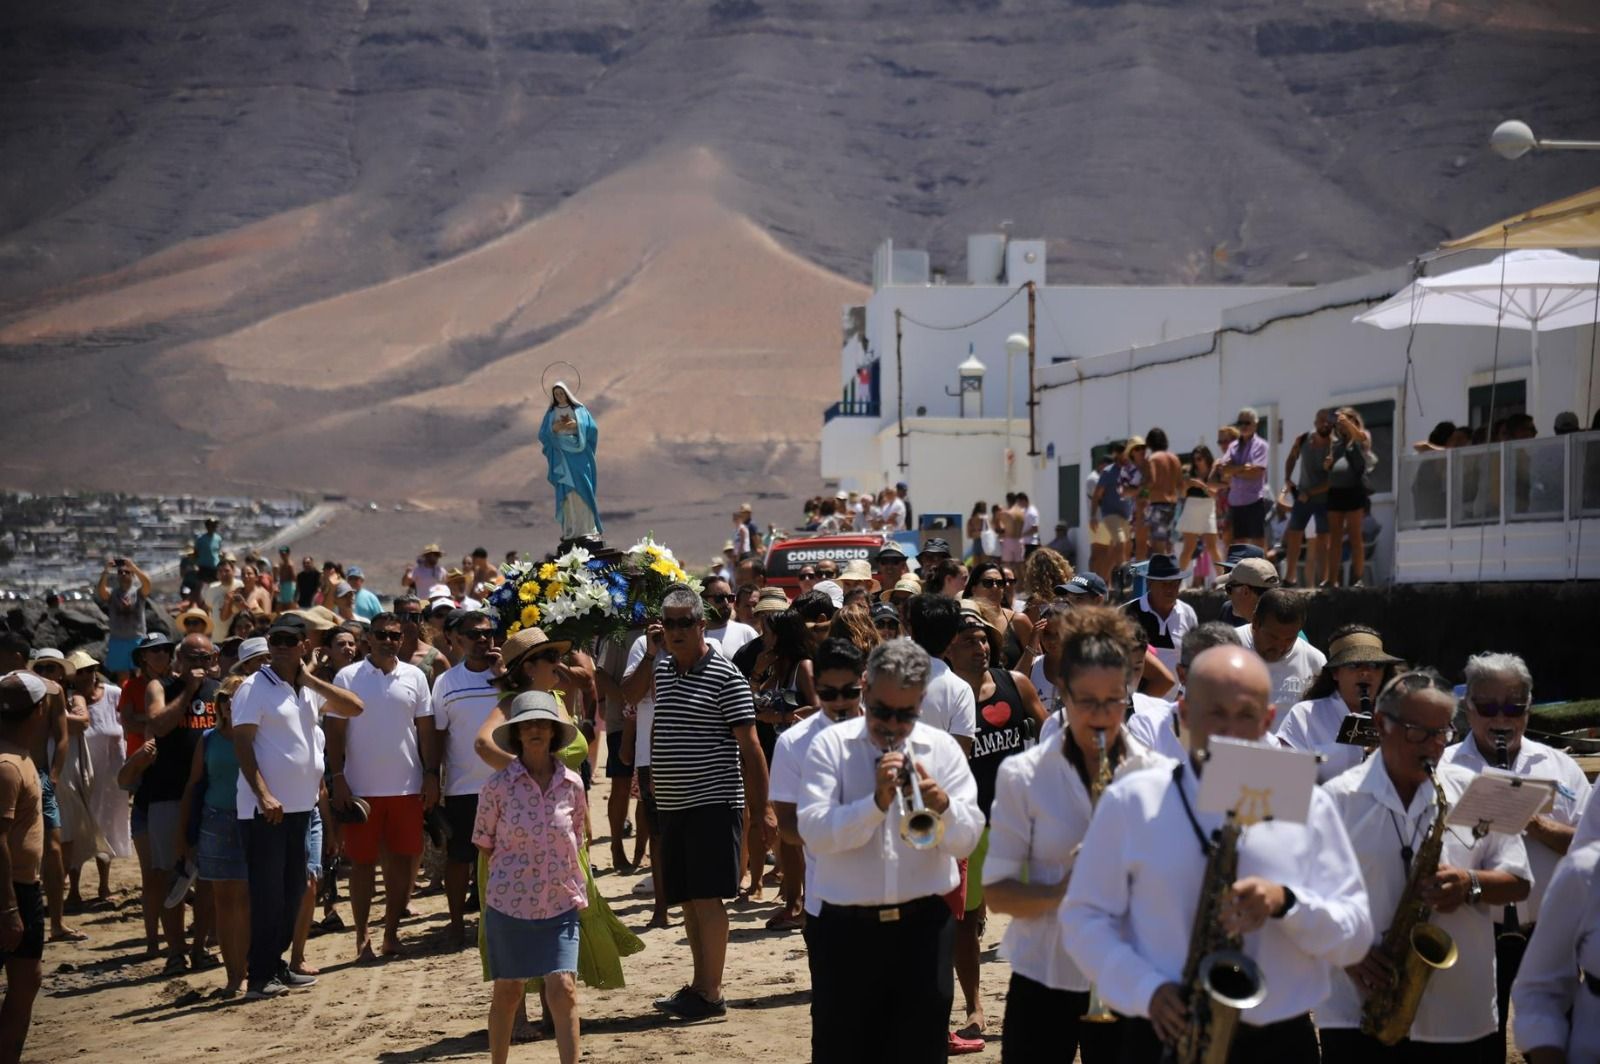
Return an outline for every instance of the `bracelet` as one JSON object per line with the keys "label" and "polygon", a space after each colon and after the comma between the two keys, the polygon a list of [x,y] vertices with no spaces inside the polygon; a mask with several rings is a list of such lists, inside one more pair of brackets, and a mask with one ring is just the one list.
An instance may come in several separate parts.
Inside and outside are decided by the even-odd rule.
{"label": "bracelet", "polygon": [[345,777],[345,771],[339,771],[332,774],[330,778],[336,779]]}

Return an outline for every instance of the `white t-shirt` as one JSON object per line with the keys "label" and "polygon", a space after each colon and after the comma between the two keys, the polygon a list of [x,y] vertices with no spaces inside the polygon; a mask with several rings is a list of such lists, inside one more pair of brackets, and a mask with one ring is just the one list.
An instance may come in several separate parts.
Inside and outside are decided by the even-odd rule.
{"label": "white t-shirt", "polygon": [[[359,716],[347,718],[344,773],[352,794],[365,798],[420,794],[423,770],[415,719],[433,716],[428,681],[420,669],[405,662],[397,662],[391,672],[385,674],[367,659],[342,669],[334,678],[334,684],[360,697],[365,709]],[[342,716],[330,710],[329,716]]]}
{"label": "white t-shirt", "polygon": [[730,660],[742,647],[758,638],[759,634],[754,627],[735,620],[731,620],[721,627],[707,629],[705,635],[708,640],[714,640],[720,645],[723,655]]}
{"label": "white t-shirt", "polygon": [[955,736],[973,738],[976,730],[976,705],[971,686],[954,673],[945,662],[938,658],[932,658],[930,665],[930,675],[920,706],[920,722]]}
{"label": "white t-shirt", "polygon": [[202,596],[213,619],[216,620],[222,617],[224,603],[233,592],[242,586],[236,577],[233,582],[227,584],[217,583],[210,583],[203,589]]}
{"label": "white t-shirt", "polygon": [[[1279,661],[1266,663],[1271,683],[1271,702],[1276,708],[1271,731],[1275,734],[1280,730],[1294,706],[1304,700],[1303,695],[1313,684],[1326,663],[1326,656],[1305,640],[1296,639],[1288,652]],[[1246,624],[1236,628],[1244,647],[1253,650],[1252,625]]]}
{"label": "white t-shirt", "polygon": [[1039,528],[1040,515],[1037,507],[1030,504],[1025,511],[1022,540],[1025,544],[1036,545],[1040,543]]}
{"label": "white t-shirt", "polygon": [[[325,699],[314,691],[295,688],[276,675],[269,664],[245,680],[235,693],[232,703],[233,726],[256,726],[253,748],[256,763],[268,791],[288,813],[308,812],[316,806],[320,794],[324,764],[317,717]],[[255,794],[241,771],[236,790],[237,814],[241,820],[252,820],[258,811]]]}
{"label": "white t-shirt", "polygon": [[493,771],[474,750],[475,736],[498,703],[503,693],[493,685],[493,670],[478,672],[469,670],[464,661],[450,668],[434,682],[431,698],[436,729],[445,731],[443,768],[445,796],[477,794]]}
{"label": "white t-shirt", "polygon": [[904,530],[906,522],[906,507],[904,501],[898,498],[894,498],[880,509],[879,514],[885,530]]}

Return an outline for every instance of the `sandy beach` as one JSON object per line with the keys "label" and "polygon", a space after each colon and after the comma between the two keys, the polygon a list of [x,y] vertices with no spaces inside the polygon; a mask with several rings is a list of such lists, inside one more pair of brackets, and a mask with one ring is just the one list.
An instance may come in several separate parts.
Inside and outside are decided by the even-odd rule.
{"label": "sandy beach", "polygon": [[[48,943],[44,957],[44,979],[25,1059],[38,1062],[95,1059],[122,1062],[153,1055],[165,1060],[204,1059],[211,1062],[320,1061],[377,1061],[396,1064],[441,1060],[487,1060],[488,984],[481,982],[476,951],[444,952],[445,902],[440,892],[417,898],[401,930],[412,949],[410,957],[358,966],[349,929],[311,939],[307,959],[324,973],[315,986],[266,1002],[221,1001],[216,995],[225,981],[220,967],[171,977],[161,975],[161,960],[143,960],[143,931],[137,896],[137,865],[130,859],[112,866],[117,911],[80,915],[67,921],[92,936],[86,943]],[[596,834],[594,852],[600,889],[620,919],[641,934],[647,949],[624,962],[628,987],[603,993],[580,986],[584,1059],[599,1062],[710,1061],[809,1061],[809,979],[801,933],[765,931],[763,924],[775,910],[776,887],[766,888],[766,902],[732,906],[726,992],[731,1011],[725,1021],[686,1025],[654,1010],[650,1002],[686,983],[691,960],[678,915],[670,929],[643,931],[652,907],[648,894],[633,892],[648,870],[619,876],[610,870],[608,837]],[[983,991],[993,1042],[972,1060],[999,1060],[998,1034],[1009,967],[994,954],[1007,920],[991,916],[984,939]],[[512,1061],[555,1061],[554,1042],[514,1045]],[[608,781],[601,778],[590,796],[591,813],[603,822]],[[342,898],[338,910],[349,924],[348,903]],[[84,883],[90,893],[94,874],[90,865]]]}

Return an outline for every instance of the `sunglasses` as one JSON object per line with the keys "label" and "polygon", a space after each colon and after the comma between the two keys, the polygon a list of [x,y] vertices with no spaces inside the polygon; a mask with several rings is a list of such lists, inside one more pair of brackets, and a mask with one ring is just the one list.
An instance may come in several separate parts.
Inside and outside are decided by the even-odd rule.
{"label": "sunglasses", "polygon": [[661,623],[665,629],[670,630],[686,631],[693,628],[701,622],[697,618],[691,617],[668,618],[663,616]]}
{"label": "sunglasses", "polygon": [[881,618],[874,621],[874,627],[880,630],[898,630],[900,626],[899,620],[887,618]]}
{"label": "sunglasses", "polygon": [[493,633],[493,628],[485,628],[466,631],[461,633],[464,638],[474,642],[479,641],[486,641],[492,639]]}
{"label": "sunglasses", "polygon": [[268,637],[269,646],[284,648],[298,646],[302,641],[301,637],[287,633],[279,633]]}
{"label": "sunglasses", "polygon": [[984,588],[994,589],[1006,586],[1009,582],[1002,579],[985,578],[979,581],[979,585]]}
{"label": "sunglasses", "polygon": [[834,569],[830,569],[828,570],[820,570],[818,575],[823,578],[828,579],[835,578],[838,574],[838,570]]}
{"label": "sunglasses", "polygon": [[869,713],[876,719],[882,721],[888,721],[892,720],[902,723],[914,723],[920,718],[920,706],[905,708],[888,706],[878,703],[872,703],[866,707]]}
{"label": "sunglasses", "polygon": [[723,593],[721,594],[714,594],[706,596],[706,600],[715,603],[725,603],[734,601],[736,597],[734,594]]}
{"label": "sunglasses", "polygon": [[414,624],[419,623],[423,615],[422,611],[414,610],[412,611],[395,611],[395,615],[404,623],[410,623]]}
{"label": "sunglasses", "polygon": [[383,642],[393,642],[397,643],[403,640],[403,633],[395,630],[387,630],[383,631],[374,631],[369,634],[371,639]]}
{"label": "sunglasses", "polygon": [[813,581],[818,579],[818,575],[814,572],[802,572],[797,575],[797,580],[808,581]]}
{"label": "sunglasses", "polygon": [[859,699],[863,688],[859,685],[848,685],[841,687],[818,686],[815,691],[819,699],[823,701],[854,700]]}
{"label": "sunglasses", "polygon": [[1440,728],[1429,728],[1407,722],[1401,719],[1395,713],[1385,713],[1388,718],[1403,729],[1405,741],[1412,744],[1420,744],[1441,738],[1447,744],[1454,738],[1455,732],[1454,728],[1448,725]]}
{"label": "sunglasses", "polygon": [[1492,718],[1503,715],[1509,719],[1521,718],[1529,709],[1529,703],[1491,703],[1468,700],[1469,704],[1479,714],[1486,718]]}

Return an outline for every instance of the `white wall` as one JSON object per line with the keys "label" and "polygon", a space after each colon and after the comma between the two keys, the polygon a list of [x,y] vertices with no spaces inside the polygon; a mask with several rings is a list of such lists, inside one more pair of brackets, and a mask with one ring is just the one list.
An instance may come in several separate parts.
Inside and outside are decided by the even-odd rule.
{"label": "white wall", "polygon": [[[991,503],[1002,500],[1006,490],[1031,490],[1032,474],[1028,465],[1026,421],[1016,421],[1013,435],[1007,440],[1005,419],[908,418],[905,444],[906,470],[899,470],[900,443],[895,426],[887,427],[877,436],[881,478],[867,486],[876,489],[904,479],[910,486],[913,507],[916,514],[941,512],[967,515],[979,499]],[[1015,460],[1008,463],[1008,446]]]}

